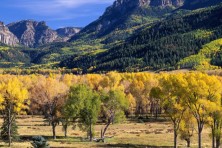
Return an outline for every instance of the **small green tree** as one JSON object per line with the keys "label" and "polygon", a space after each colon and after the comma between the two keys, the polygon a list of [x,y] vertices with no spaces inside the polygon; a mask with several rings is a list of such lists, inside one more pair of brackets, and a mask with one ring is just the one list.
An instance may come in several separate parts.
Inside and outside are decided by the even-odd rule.
{"label": "small green tree", "polygon": [[[11,138],[14,142],[15,141],[19,140],[19,136],[18,131],[17,132],[18,127],[14,118],[11,122]],[[6,125],[10,124],[7,122],[10,121],[6,118],[5,118],[2,125],[1,130],[1,137],[4,141],[8,142],[8,126]]]}
{"label": "small green tree", "polygon": [[110,125],[110,124],[120,122],[125,118],[124,110],[125,111],[128,109],[129,105],[128,99],[126,97],[124,92],[120,89],[112,89],[107,93],[103,94],[102,101],[102,110],[106,120],[106,125],[104,129],[101,134],[101,137],[104,142],[105,136],[105,134],[107,130]]}
{"label": "small green tree", "polygon": [[67,135],[67,129],[69,125],[74,124],[75,120],[79,118],[80,116],[80,112],[84,107],[84,100],[85,100],[89,97],[88,93],[88,89],[86,85],[81,84],[79,85],[75,85],[71,87],[69,93],[68,98],[65,103],[62,113],[62,121],[63,127],[65,134],[65,138]]}
{"label": "small green tree", "polygon": [[95,125],[98,119],[99,114],[100,110],[101,104],[100,98],[98,94],[94,92],[89,88],[87,88],[87,92],[88,97],[84,100],[84,106],[82,110],[80,112],[80,118],[81,124],[80,128],[87,132],[88,137],[90,137],[90,141],[92,141],[93,133],[93,125]]}

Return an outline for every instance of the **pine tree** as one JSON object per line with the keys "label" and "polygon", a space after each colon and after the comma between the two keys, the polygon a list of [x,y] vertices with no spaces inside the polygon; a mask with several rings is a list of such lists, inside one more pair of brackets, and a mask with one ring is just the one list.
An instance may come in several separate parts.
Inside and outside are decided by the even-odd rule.
{"label": "pine tree", "polygon": [[[5,118],[2,125],[1,130],[1,137],[4,141],[8,142],[9,139],[7,138],[9,137],[8,132],[8,124],[9,126],[8,121],[9,121],[8,118]],[[11,134],[10,132],[11,137],[11,141],[16,141],[20,139],[19,137],[18,130],[17,132],[18,127],[14,118],[11,122]]]}

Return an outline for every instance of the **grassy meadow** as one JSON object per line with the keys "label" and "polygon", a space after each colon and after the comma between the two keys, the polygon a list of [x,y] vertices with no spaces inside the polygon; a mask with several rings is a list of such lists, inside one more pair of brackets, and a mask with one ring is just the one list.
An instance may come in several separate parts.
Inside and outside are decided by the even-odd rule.
{"label": "grassy meadow", "polygon": [[[146,147],[173,147],[173,128],[171,123],[166,121],[160,122],[143,122],[143,123],[136,121],[130,121],[128,120],[123,123],[119,124],[114,124],[108,129],[107,134],[108,139],[106,139],[105,143],[89,142],[85,139],[86,137],[86,133],[81,131],[77,128],[73,130],[71,126],[69,127],[68,134],[68,138],[64,138],[64,133],[60,124],[57,128],[57,139],[55,140],[52,139],[52,131],[51,126],[48,126],[48,123],[44,122],[43,116],[20,116],[17,120],[18,129],[21,139],[19,142],[13,142],[12,147],[16,148],[20,148],[31,147],[31,137],[37,135],[41,135],[48,140],[50,147],[69,147],[76,148],[99,147],[137,147],[141,148]],[[210,129],[206,128],[203,132],[203,147],[211,147],[211,140],[209,136],[210,132]],[[100,130],[105,126],[102,124],[95,125],[96,137],[100,137]],[[195,134],[192,140],[191,145],[193,147],[197,147],[197,135],[195,130]],[[181,140],[178,138],[178,147],[186,147],[186,142]],[[0,143],[0,147],[6,147],[9,145],[1,141]]]}

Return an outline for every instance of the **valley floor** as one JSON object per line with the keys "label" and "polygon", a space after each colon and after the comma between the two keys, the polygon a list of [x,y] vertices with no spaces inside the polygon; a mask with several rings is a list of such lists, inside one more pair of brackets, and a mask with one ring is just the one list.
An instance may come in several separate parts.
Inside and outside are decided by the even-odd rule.
{"label": "valley floor", "polygon": [[[51,137],[52,133],[52,129],[44,120],[41,116],[33,116],[35,117],[27,116],[23,116],[25,117],[20,117],[17,121],[19,128],[19,133],[21,136],[21,142],[14,142],[11,147],[20,148],[31,147],[31,141],[29,140],[32,136],[37,135],[41,135],[46,138],[47,138],[50,145],[50,147],[70,147],[75,148],[98,147],[142,147],[140,148],[147,147],[162,147],[166,148],[168,147],[172,147],[173,143],[173,132],[171,123],[167,122],[152,122],[140,123],[131,121],[127,121],[121,124],[111,125],[107,132],[107,137],[109,137],[105,143],[87,142],[84,137],[86,137],[86,133],[80,131],[78,128],[74,130],[70,127],[68,131],[68,139],[64,138],[62,127],[60,124],[57,128],[57,140],[52,140]],[[207,127],[203,132],[203,147],[211,147],[211,140],[209,136],[210,131]],[[99,137],[101,128],[104,128],[104,125],[96,125],[95,129],[96,133],[96,137]],[[195,134],[193,138],[191,143],[192,147],[197,147],[197,135]],[[185,147],[186,145],[185,141],[181,141],[180,138],[178,143],[180,147]],[[7,144],[1,141],[0,143],[0,147],[7,147]]]}

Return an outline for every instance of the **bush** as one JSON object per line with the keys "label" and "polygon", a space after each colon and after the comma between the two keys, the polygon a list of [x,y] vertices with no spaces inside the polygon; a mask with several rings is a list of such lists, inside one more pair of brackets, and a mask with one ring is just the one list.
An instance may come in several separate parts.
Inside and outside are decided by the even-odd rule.
{"label": "bush", "polygon": [[34,148],[49,148],[49,145],[45,139],[46,138],[44,138],[41,136],[35,136],[33,137],[32,138],[33,142],[31,143]]}

